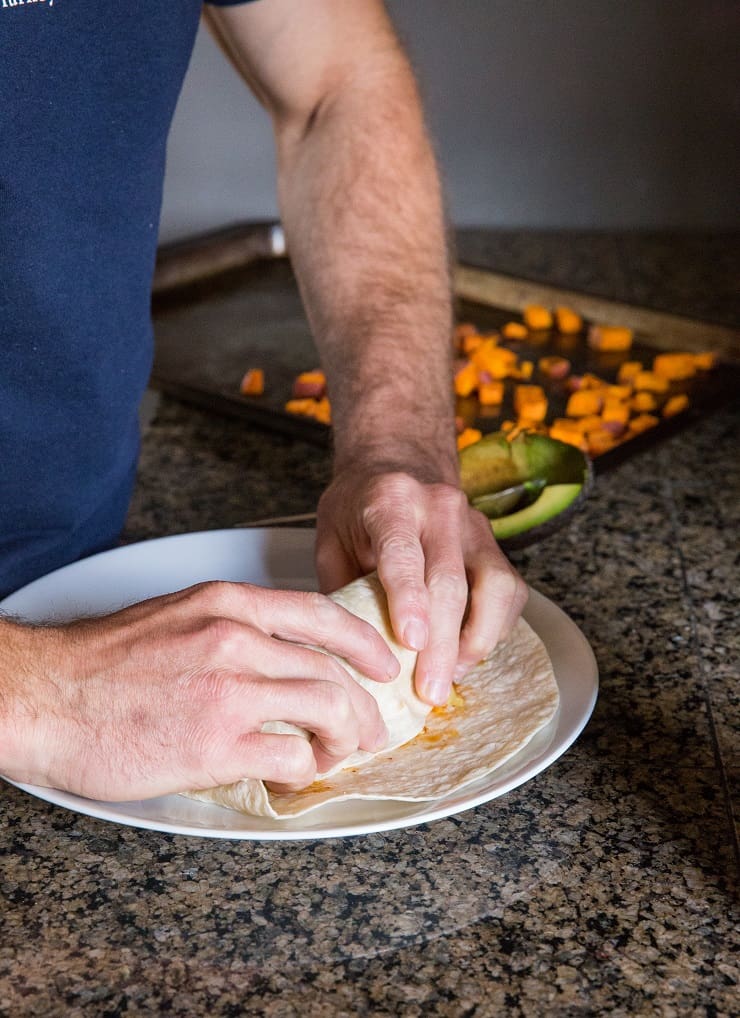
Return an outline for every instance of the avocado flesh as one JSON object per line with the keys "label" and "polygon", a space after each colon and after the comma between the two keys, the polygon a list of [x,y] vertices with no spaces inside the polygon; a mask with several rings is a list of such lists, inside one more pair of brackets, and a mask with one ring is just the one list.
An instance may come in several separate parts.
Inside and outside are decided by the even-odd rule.
{"label": "avocado flesh", "polygon": [[583,489],[583,483],[549,484],[534,503],[518,511],[491,521],[492,530],[497,540],[507,540],[546,523],[574,504]]}
{"label": "avocado flesh", "polygon": [[573,446],[542,435],[524,433],[510,442],[502,432],[494,432],[462,450],[459,457],[461,484],[469,500],[516,485],[533,478],[543,478],[548,485],[583,484],[588,474],[587,462],[581,451]]}

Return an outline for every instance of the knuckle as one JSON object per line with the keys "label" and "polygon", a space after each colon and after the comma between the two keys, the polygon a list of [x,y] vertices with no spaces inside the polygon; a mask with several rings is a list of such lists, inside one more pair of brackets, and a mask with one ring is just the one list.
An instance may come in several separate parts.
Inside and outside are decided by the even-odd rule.
{"label": "knuckle", "polygon": [[192,595],[197,607],[201,610],[216,614],[223,612],[233,600],[233,585],[225,581],[208,581],[195,585],[192,589]]}
{"label": "knuckle", "polygon": [[317,690],[317,704],[323,717],[339,728],[344,725],[349,723],[353,715],[353,710],[348,692],[340,685],[333,681],[326,681],[321,683]]}
{"label": "knuckle", "polygon": [[304,592],[302,596],[302,608],[312,627],[318,634],[325,635],[329,634],[337,627],[339,609],[336,604],[323,594],[312,592]]}
{"label": "knuckle", "polygon": [[237,622],[223,617],[214,617],[206,620],[200,628],[199,639],[200,651],[207,661],[222,662],[226,660],[231,660],[239,654],[243,647],[244,638],[242,628]]}
{"label": "knuckle", "polygon": [[437,570],[429,576],[429,587],[434,599],[457,605],[465,604],[468,596],[468,583],[465,574],[457,569],[452,570]]}
{"label": "knuckle", "polygon": [[285,738],[283,747],[274,762],[274,775],[273,780],[283,783],[289,783],[299,787],[304,787],[312,782],[316,773],[316,762],[310,741],[296,737]]}
{"label": "knuckle", "polygon": [[467,498],[463,491],[458,487],[447,484],[441,484],[434,487],[435,499],[441,509],[453,514],[460,514],[467,511],[469,507]]}

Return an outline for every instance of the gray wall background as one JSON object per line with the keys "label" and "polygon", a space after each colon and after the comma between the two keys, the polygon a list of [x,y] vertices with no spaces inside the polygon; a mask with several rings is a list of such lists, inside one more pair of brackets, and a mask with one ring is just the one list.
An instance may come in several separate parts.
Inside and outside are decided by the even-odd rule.
{"label": "gray wall background", "polygon": [[[457,225],[547,228],[688,228],[714,230],[738,227],[740,88],[737,51],[740,34],[740,3],[735,0],[390,0],[388,5],[416,67],[447,189],[451,216]],[[276,216],[273,146],[269,120],[202,29],[170,136],[161,236],[165,241],[244,219]]]}

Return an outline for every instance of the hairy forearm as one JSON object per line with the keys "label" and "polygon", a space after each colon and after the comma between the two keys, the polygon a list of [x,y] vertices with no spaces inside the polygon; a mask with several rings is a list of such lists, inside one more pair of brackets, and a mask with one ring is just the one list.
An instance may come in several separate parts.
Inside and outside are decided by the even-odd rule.
{"label": "hairy forearm", "polygon": [[415,472],[426,479],[456,480],[451,372],[451,309],[449,271],[439,180],[411,71],[395,41],[390,39],[364,66],[346,75],[324,100],[308,123],[278,129],[279,183],[282,215],[308,315],[328,374],[335,434],[335,464],[339,471],[350,461],[368,461]]}
{"label": "hairy forearm", "polygon": [[20,781],[35,781],[41,774],[36,757],[40,747],[31,737],[38,727],[39,701],[47,683],[46,679],[34,673],[28,662],[36,648],[46,654],[45,631],[22,626],[4,618],[0,618],[0,772]]}

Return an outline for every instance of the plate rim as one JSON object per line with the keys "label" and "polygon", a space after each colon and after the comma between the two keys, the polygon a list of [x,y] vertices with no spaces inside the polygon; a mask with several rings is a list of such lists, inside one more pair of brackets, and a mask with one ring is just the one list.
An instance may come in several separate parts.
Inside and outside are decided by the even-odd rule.
{"label": "plate rim", "polygon": [[[334,823],[312,826],[299,817],[291,820],[273,821],[267,826],[238,828],[201,826],[121,812],[122,807],[135,807],[137,803],[181,798],[177,793],[152,799],[115,802],[88,799],[71,792],[15,781],[1,774],[2,780],[37,799],[88,817],[137,829],[187,836],[239,841],[296,841],[354,837],[417,826],[466,812],[493,800],[532,780],[559,759],[579,737],[590,720],[598,697],[599,684],[598,665],[590,644],[576,623],[557,605],[543,594],[530,587],[524,617],[544,613],[564,626],[588,665],[588,673],[582,680],[586,689],[575,718],[562,734],[563,707],[561,682],[556,670],[555,676],[561,696],[561,703],[555,716],[544,730],[554,728],[542,751],[531,755],[531,740],[500,767],[508,774],[503,781],[491,783],[489,775],[442,798],[420,802],[396,800],[374,800],[409,807],[408,813],[368,822]],[[254,537],[283,535],[283,540],[293,539],[306,552],[313,549],[316,531],[312,528],[286,527],[228,528],[195,531],[148,539],[110,549],[66,565],[31,582],[0,601],[0,610],[13,610],[13,602],[67,572],[89,568],[91,563],[123,556],[132,550],[184,541],[234,539],[244,535]],[[348,800],[330,805],[336,811],[359,800]],[[226,810],[213,804],[200,803],[207,810]],[[546,641],[533,624],[534,630],[551,653]],[[251,818],[254,823],[268,818]]]}

